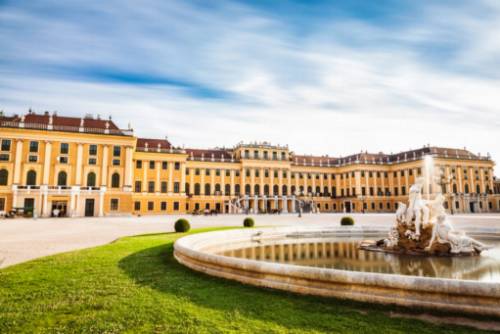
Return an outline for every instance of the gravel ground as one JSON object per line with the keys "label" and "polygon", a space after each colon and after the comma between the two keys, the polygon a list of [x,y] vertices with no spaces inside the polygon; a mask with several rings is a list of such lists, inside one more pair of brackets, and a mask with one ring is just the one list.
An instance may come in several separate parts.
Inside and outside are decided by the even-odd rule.
{"label": "gravel ground", "polygon": [[[142,234],[164,232],[172,232],[174,222],[179,216],[128,216],[124,217],[86,218],[8,219],[0,220],[0,268],[5,267],[40,257],[63,252],[91,247],[109,243],[121,237]],[[299,218],[295,215],[255,215],[256,226],[319,225],[338,225],[343,214],[306,214]],[[460,215],[450,216],[457,229],[468,230],[478,228],[493,228],[500,232],[500,214],[475,214],[473,215]],[[227,226],[242,226],[243,215],[219,215],[206,217],[202,216],[187,216],[193,228]],[[394,214],[353,214],[357,225],[369,226],[388,227],[394,223]]]}

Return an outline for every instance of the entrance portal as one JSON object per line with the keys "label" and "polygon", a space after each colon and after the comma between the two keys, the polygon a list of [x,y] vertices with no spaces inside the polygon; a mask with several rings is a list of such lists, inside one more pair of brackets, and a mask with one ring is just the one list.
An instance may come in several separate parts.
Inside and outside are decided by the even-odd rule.
{"label": "entrance portal", "polygon": [[54,217],[63,217],[67,215],[67,201],[53,201],[52,204],[51,216]]}
{"label": "entrance portal", "polygon": [[93,199],[86,199],[85,202],[85,216],[88,217],[94,216],[94,210],[95,200]]}
{"label": "entrance portal", "polygon": [[345,211],[348,213],[352,212],[351,211],[351,203],[349,202],[345,202]]}

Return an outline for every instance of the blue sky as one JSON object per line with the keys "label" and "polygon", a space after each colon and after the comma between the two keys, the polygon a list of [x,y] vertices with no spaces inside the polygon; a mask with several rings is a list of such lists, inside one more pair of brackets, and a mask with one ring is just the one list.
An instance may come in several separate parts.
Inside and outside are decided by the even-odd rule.
{"label": "blue sky", "polygon": [[0,109],[8,113],[21,113],[32,107],[35,111],[56,110],[62,114],[81,116],[88,113],[110,116],[124,128],[130,122],[138,135],[169,138],[175,145],[195,147],[231,146],[240,141],[269,141],[290,146],[297,153],[344,155],[366,150],[392,152],[420,147],[425,144],[468,148],[477,153],[491,153],[496,160],[500,159],[500,37],[500,2],[494,0],[462,1],[265,1],[111,1],[0,1]]}

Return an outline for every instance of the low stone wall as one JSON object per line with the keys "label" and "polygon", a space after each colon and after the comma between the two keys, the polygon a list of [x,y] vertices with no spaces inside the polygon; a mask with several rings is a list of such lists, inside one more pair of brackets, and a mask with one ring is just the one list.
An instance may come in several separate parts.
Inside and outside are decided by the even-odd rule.
{"label": "low stone wall", "polygon": [[192,235],[177,240],[174,246],[174,255],[179,262],[192,269],[210,275],[238,281],[242,283],[263,287],[279,289],[304,294],[350,299],[358,301],[426,308],[465,313],[500,316],[500,284],[474,281],[423,277],[317,268],[228,257],[214,254],[214,253],[261,240],[280,239],[288,235],[317,238],[323,236],[331,237],[336,236],[342,237],[351,236],[371,238],[384,234],[384,230],[356,228],[339,228],[318,230],[303,228],[267,228],[265,229],[247,229],[211,232]]}

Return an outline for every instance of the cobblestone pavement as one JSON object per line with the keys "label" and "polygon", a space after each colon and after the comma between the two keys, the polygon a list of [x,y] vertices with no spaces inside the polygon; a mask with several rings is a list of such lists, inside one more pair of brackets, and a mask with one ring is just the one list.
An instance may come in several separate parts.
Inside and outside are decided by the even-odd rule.
{"label": "cobblestone pavement", "polygon": [[[181,216],[128,216],[124,217],[88,218],[30,219],[6,219],[0,220],[0,268],[48,255],[105,244],[121,237],[140,234],[164,232],[172,232],[174,221]],[[305,214],[300,218],[295,215],[258,215],[254,216],[257,226],[273,226],[302,225],[306,226],[323,225],[338,226],[339,221],[343,214]],[[457,228],[467,230],[478,228],[492,228],[500,231],[500,214],[475,214],[473,215],[455,215],[450,217]],[[186,215],[193,228],[225,226],[242,226],[243,215],[193,216]],[[394,221],[394,214],[353,214],[357,225],[366,226],[389,227]]]}

